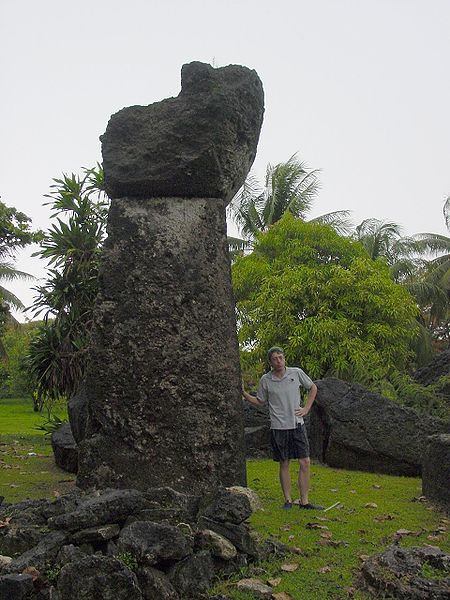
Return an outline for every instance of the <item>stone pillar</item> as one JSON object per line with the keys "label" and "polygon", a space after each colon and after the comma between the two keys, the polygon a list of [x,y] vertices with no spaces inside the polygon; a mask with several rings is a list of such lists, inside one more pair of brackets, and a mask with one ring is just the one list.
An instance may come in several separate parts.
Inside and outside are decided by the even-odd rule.
{"label": "stone pillar", "polygon": [[239,356],[226,234],[226,204],[243,182],[255,155],[263,113],[263,89],[255,72],[238,66],[216,69],[198,62],[183,66],[181,95],[147,107],[131,107],[113,115],[102,141],[106,184],[112,200],[108,222],[108,238],[105,245],[86,382],[88,420],[85,439],[80,444],[78,484],[82,488],[170,486],[177,490],[201,493],[222,485],[245,484],[244,430],[241,403]]}

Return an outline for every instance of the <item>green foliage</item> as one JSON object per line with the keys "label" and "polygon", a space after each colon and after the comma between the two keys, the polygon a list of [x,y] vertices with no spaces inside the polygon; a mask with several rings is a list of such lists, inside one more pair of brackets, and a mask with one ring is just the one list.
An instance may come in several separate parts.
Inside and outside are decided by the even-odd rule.
{"label": "green foliage", "polygon": [[33,307],[37,314],[44,312],[44,322],[30,345],[29,368],[35,384],[38,398],[50,403],[61,397],[67,397],[77,389],[84,372],[87,348],[92,322],[92,311],[98,288],[97,284],[100,253],[105,235],[108,203],[103,191],[103,172],[99,164],[97,169],[85,170],[84,177],[64,175],[62,179],[55,179],[48,196],[55,221],[41,241],[41,247],[36,255],[47,260],[49,265],[47,281],[37,289],[38,295]]}
{"label": "green foliage", "polygon": [[30,342],[40,323],[36,322],[22,323],[10,322],[6,327],[2,341],[8,358],[0,364],[0,397],[15,397],[28,395],[32,394],[33,388],[27,368],[26,358],[28,354]]}
{"label": "green foliage", "polygon": [[64,424],[68,422],[62,419],[57,416],[50,413],[48,416],[48,418],[38,425],[36,427],[37,430],[44,432],[44,435],[50,435],[60,428]]}
{"label": "green foliage", "polygon": [[376,390],[391,399],[398,402],[404,406],[411,408],[421,415],[431,415],[441,419],[450,421],[450,405],[448,397],[448,389],[450,389],[450,375],[440,377],[435,383],[425,386],[413,380],[408,374],[397,372],[393,372],[390,377],[391,381],[391,393],[383,393],[382,389]]}
{"label": "green foliage", "polygon": [[55,565],[54,566],[47,568],[44,573],[45,577],[49,583],[53,585],[56,584],[56,583],[61,571],[61,566]]}
{"label": "green foliage", "polygon": [[30,228],[31,220],[28,216],[12,207],[8,207],[2,202],[0,202],[0,257],[7,254],[11,255],[15,251],[33,242],[39,241],[42,235],[40,231],[33,232]]}
{"label": "green foliage", "polygon": [[393,282],[387,265],[371,259],[359,243],[340,236],[330,227],[314,223],[305,223],[286,213],[267,233],[259,234],[251,255],[238,258],[233,268],[233,281],[236,298],[240,342],[255,371],[262,372],[267,348],[273,345],[284,346],[289,364],[299,364],[314,378],[334,376],[367,384],[384,379],[393,370],[405,369],[411,357],[409,342],[417,333],[417,309],[407,290]]}
{"label": "green foliage", "polygon": [[127,568],[134,572],[138,569],[138,562],[136,558],[132,553],[128,552],[122,552],[118,554],[114,557],[116,558],[122,562]]}
{"label": "green foliage", "polygon": [[[24,214],[11,207],[7,207],[4,203],[0,202],[0,282],[5,281],[13,281],[17,279],[24,279],[32,277],[28,274],[17,270],[14,266],[12,260],[16,251],[33,242],[39,241],[41,237],[41,232],[33,232],[30,228],[31,220]],[[20,309],[24,308],[22,302],[11,292],[0,284],[0,333],[1,333],[7,317],[10,308]],[[0,348],[0,356],[4,353],[2,345]]]}

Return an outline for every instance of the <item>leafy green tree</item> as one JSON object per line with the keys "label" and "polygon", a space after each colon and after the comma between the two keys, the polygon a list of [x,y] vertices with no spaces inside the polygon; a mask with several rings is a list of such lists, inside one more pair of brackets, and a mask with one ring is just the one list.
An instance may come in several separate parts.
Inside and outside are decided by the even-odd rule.
{"label": "leafy green tree", "polygon": [[36,392],[40,402],[47,400],[51,402],[71,394],[77,389],[84,372],[87,345],[91,328],[93,307],[98,288],[97,282],[100,253],[106,233],[106,221],[108,206],[107,198],[103,192],[103,172],[99,164],[96,169],[85,169],[83,177],[63,175],[63,179],[55,179],[48,196],[55,221],[41,241],[41,249],[35,254],[48,261],[48,277],[46,282],[35,290],[39,293],[34,303],[35,315],[44,313],[44,321],[37,334],[30,343],[29,368],[36,385]]}
{"label": "leafy green tree", "polygon": [[417,307],[405,288],[392,281],[387,265],[379,261],[373,261],[359,243],[341,236],[330,227],[316,223],[305,223],[286,213],[268,232],[258,235],[251,254],[238,258],[232,269],[237,308],[240,342],[247,362],[255,371],[263,368],[266,350],[273,345],[284,346],[289,364],[299,364],[314,378],[333,376],[374,386],[388,376],[391,371],[406,369],[412,357],[408,342],[417,334]]}
{"label": "leafy green tree", "polygon": [[[41,236],[41,232],[31,230],[31,219],[23,213],[12,207],[8,207],[2,202],[0,202],[0,335],[2,334],[6,321],[11,320],[10,309],[24,309],[23,302],[3,285],[16,280],[32,278],[32,276],[24,272],[17,270],[14,265],[14,257],[17,251],[34,242],[38,241]],[[6,358],[6,352],[2,342],[0,339],[0,357]]]}
{"label": "leafy green tree", "polygon": [[[317,176],[318,170],[308,170],[304,162],[299,161],[295,154],[286,162],[267,166],[264,188],[261,188],[256,179],[251,175],[247,178],[242,188],[230,203],[229,212],[247,240],[252,240],[258,232],[266,231],[286,213],[290,213],[296,218],[305,220],[317,195],[320,186]],[[311,221],[330,225],[335,229],[343,233],[349,230],[349,211],[337,211],[316,218]]]}

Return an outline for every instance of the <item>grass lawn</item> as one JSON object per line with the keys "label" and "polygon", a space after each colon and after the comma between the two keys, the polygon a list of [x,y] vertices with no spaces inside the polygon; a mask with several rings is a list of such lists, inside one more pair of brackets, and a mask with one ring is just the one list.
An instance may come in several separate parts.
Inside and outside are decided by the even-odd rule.
{"label": "grass lawn", "polygon": [[[421,494],[421,479],[408,478],[334,469],[318,464],[312,465],[312,479],[311,501],[328,507],[336,503],[341,503],[327,512],[301,511],[295,506],[289,511],[281,510],[282,500],[278,482],[278,464],[270,460],[252,460],[247,463],[248,485],[258,493],[264,508],[251,516],[251,527],[264,538],[271,537],[281,541],[296,549],[295,553],[284,559],[249,567],[230,579],[217,583],[211,593],[223,593],[236,600],[252,600],[252,596],[236,590],[235,581],[245,577],[257,577],[266,582],[272,579],[274,594],[280,593],[279,600],[337,600],[352,597],[356,600],[367,600],[369,596],[355,588],[355,576],[364,557],[381,551],[394,542],[404,546],[434,545],[450,553],[448,532],[450,520],[424,500]],[[31,401],[20,399],[0,400],[0,494],[9,502],[16,502],[28,498],[49,498],[66,493],[73,487],[74,477],[54,466],[50,438],[35,428],[45,420],[33,411]],[[292,463],[292,481],[296,476],[296,465]]]}
{"label": "grass lawn", "polygon": [[[0,399],[0,496],[4,497],[6,502],[17,502],[25,499],[48,498],[65,493],[73,486],[74,476],[63,471],[54,464],[50,438],[36,428],[45,422],[45,417],[33,411],[31,400],[23,399]],[[59,414],[63,416],[65,410],[61,409]]]}

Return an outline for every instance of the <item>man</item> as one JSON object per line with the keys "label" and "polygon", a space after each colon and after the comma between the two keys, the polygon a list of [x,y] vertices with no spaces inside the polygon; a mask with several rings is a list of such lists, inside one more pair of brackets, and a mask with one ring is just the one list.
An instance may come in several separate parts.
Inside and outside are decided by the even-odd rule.
{"label": "man", "polygon": [[[272,370],[262,377],[259,383],[256,397],[248,393],[243,388],[243,396],[247,401],[256,406],[268,403],[271,427],[271,442],[274,460],[279,461],[279,474],[281,487],[285,498],[284,509],[292,508],[291,484],[289,466],[290,459],[299,459],[298,486],[300,497],[299,509],[313,509],[322,510],[323,507],[309,503],[310,462],[309,453],[309,444],[303,418],[308,414],[317,394],[317,387],[313,382],[301,369],[293,367],[286,367],[284,352],[281,347],[272,347],[268,352],[268,359]],[[304,407],[300,406],[300,387],[306,388],[308,392],[306,403]]]}

